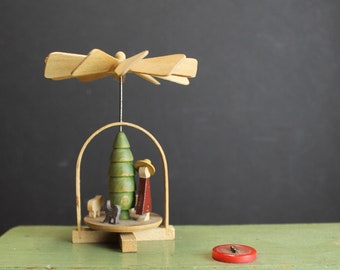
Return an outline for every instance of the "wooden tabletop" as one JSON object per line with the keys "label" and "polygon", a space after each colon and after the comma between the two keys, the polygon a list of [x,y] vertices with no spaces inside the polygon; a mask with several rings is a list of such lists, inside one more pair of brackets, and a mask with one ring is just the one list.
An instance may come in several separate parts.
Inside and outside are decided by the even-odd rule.
{"label": "wooden tabletop", "polygon": [[[291,224],[269,225],[237,225],[215,226],[175,226],[177,240],[138,242],[138,253],[121,253],[119,243],[105,244],[71,244],[71,231],[74,227],[66,226],[21,226],[11,229],[0,238],[0,269],[102,269],[164,269],[208,269],[212,268],[253,269],[340,269],[340,223],[322,223],[320,224]],[[223,244],[242,244],[254,247],[257,251],[257,258],[254,262],[243,264],[232,264],[215,261],[211,257],[212,247]]]}

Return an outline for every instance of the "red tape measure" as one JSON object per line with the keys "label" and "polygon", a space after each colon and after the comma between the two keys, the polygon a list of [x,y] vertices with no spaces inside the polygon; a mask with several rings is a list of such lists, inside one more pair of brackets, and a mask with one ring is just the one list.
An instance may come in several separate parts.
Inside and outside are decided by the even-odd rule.
{"label": "red tape measure", "polygon": [[245,263],[254,261],[256,258],[256,249],[253,248],[249,246],[237,244],[223,244],[225,245],[220,245],[213,248],[212,252],[212,256],[215,260],[223,262],[234,263]]}

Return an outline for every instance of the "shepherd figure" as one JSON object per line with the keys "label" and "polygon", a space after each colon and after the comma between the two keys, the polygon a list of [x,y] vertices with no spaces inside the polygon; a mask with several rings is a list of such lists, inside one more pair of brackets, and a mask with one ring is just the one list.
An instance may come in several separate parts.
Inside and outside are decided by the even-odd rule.
{"label": "shepherd figure", "polygon": [[141,218],[145,221],[146,221],[150,219],[150,214],[152,210],[152,203],[151,194],[150,177],[156,172],[155,168],[149,159],[145,159],[143,160],[139,160],[135,162],[134,167],[137,172],[138,172],[139,178],[138,197],[136,206],[135,210],[137,215],[140,215],[140,220]]}

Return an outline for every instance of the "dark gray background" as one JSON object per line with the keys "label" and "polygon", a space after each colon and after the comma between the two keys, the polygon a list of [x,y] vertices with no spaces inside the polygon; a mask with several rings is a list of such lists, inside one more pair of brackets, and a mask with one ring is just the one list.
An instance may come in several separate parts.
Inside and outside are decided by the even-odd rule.
{"label": "dark gray background", "polygon": [[[90,134],[103,125],[118,120],[118,88],[115,80],[108,78],[90,83],[81,83],[76,80],[54,82],[43,77],[44,59],[52,50],[87,54],[92,48],[99,48],[113,55],[120,49],[130,56],[146,49],[150,51],[149,57],[178,53],[199,59],[198,75],[187,87],[163,81],[161,86],[155,86],[134,75],[128,75],[124,88],[125,96],[124,120],[138,124],[151,132],[162,145],[168,158],[170,182],[170,224],[224,224],[314,222],[335,222],[340,220],[340,93],[339,60],[340,2],[336,0],[304,1],[275,0],[233,1],[229,0],[189,1],[177,0],[105,1],[51,1],[1,0],[0,5],[0,57],[1,61],[0,100],[1,116],[0,143],[1,185],[0,194],[1,232],[15,225],[28,224],[75,224],[75,162],[82,144]],[[98,136],[86,150],[82,168],[82,198],[84,209],[86,200],[97,194],[106,195],[107,173],[110,152],[116,129],[111,129]],[[148,157],[154,161],[158,170],[152,181],[154,211],[163,214],[162,173],[159,154],[150,140],[138,131],[127,127],[125,131],[129,139],[136,159]]]}

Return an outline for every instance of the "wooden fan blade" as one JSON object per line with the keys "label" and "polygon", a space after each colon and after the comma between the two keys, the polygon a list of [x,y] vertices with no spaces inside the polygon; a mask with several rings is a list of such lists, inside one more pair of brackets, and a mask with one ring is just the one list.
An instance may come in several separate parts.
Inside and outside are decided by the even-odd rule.
{"label": "wooden fan blade", "polygon": [[169,55],[163,56],[144,59],[140,61],[131,67],[131,71],[137,73],[141,73],[160,76],[166,76],[171,75],[172,72],[176,65],[186,58],[184,54],[172,54],[174,55]]}
{"label": "wooden fan blade", "polygon": [[158,81],[150,75],[146,74],[139,73],[135,73],[135,74],[144,79],[156,85],[160,85],[160,82]]}
{"label": "wooden fan blade", "polygon": [[114,71],[114,76],[115,74],[116,79],[120,77],[125,75],[131,68],[133,66],[146,56],[147,56],[149,52],[146,50],[124,60],[120,63],[119,64]]}
{"label": "wooden fan blade", "polygon": [[177,65],[175,67],[172,72],[172,75],[181,76],[192,78],[196,77],[198,62],[196,59],[192,58],[186,58]]}
{"label": "wooden fan blade", "polygon": [[169,75],[171,76],[165,76],[163,77],[159,76],[154,76],[161,79],[170,81],[176,83],[183,85],[189,85],[189,83],[190,83],[188,78],[179,76]]}
{"label": "wooden fan blade", "polygon": [[45,61],[46,62],[44,74],[45,77],[48,78],[56,80],[60,80],[72,78],[71,74],[75,67],[76,67],[85,59],[86,55],[75,54],[62,52],[54,52],[49,54]]}
{"label": "wooden fan blade", "polygon": [[83,61],[73,70],[72,75],[74,77],[81,77],[98,74],[106,73],[110,71],[116,66],[118,65],[119,61],[119,60],[115,58],[101,50],[97,49],[93,49]]}
{"label": "wooden fan blade", "polygon": [[80,76],[76,77],[79,81],[84,82],[88,82],[103,78],[108,76],[112,76],[112,74],[108,73],[105,72],[105,73],[94,74],[85,76]]}

